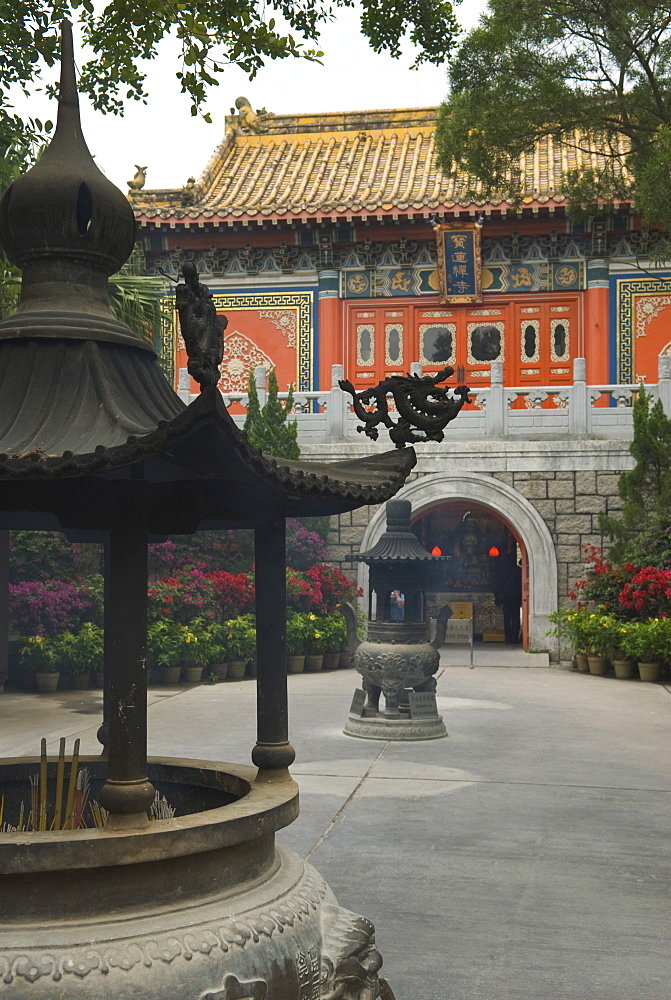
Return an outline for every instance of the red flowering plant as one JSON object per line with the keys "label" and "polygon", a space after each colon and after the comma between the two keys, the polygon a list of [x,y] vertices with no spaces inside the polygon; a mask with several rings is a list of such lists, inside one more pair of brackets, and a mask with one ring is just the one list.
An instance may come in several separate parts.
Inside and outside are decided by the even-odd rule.
{"label": "red flowering plant", "polygon": [[305,574],[287,567],[286,573],[287,589],[287,612],[309,612],[314,613],[320,610],[323,602],[322,592],[317,582]]}
{"label": "red flowering plant", "polygon": [[639,569],[623,587],[619,596],[619,604],[621,608],[633,613],[636,618],[667,618],[671,613],[671,570],[660,570],[650,566]]}
{"label": "red flowering plant", "polygon": [[212,581],[200,570],[192,569],[155,582],[148,590],[148,608],[150,621],[155,621],[161,618],[167,618],[184,625],[199,617],[212,620],[216,619],[217,611],[215,589]]}
{"label": "red flowering plant", "polygon": [[222,621],[234,618],[253,610],[255,597],[253,577],[245,573],[233,574],[222,570],[206,574],[207,579],[211,582],[215,601],[217,608],[217,620]]}
{"label": "red flowering plant", "polygon": [[568,596],[576,602],[579,609],[591,602],[622,618],[627,619],[634,616],[620,606],[619,599],[623,587],[630,580],[637,570],[632,562],[616,568],[603,553],[601,549],[587,544],[583,549],[586,564],[591,568],[590,578],[579,579]]}
{"label": "red flowering plant", "polygon": [[321,601],[317,606],[317,610],[323,614],[327,614],[335,609],[341,603],[354,600],[359,593],[356,583],[347,577],[341,570],[326,563],[322,563],[312,567],[307,571],[306,576],[321,593]]}

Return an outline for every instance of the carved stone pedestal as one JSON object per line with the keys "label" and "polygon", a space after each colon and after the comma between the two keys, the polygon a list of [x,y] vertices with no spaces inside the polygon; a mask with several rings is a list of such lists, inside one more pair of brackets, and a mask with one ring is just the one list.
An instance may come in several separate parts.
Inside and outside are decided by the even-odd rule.
{"label": "carved stone pedestal", "polygon": [[381,715],[373,717],[361,717],[350,714],[343,731],[345,735],[366,739],[387,740],[408,740],[413,741],[439,739],[448,735],[447,731],[441,716],[431,718],[414,720],[405,718],[395,719],[386,718]]}
{"label": "carved stone pedestal", "polygon": [[[152,781],[181,814],[173,819],[153,822],[141,831],[84,830],[2,835],[0,842],[0,998],[35,1000],[309,1000],[377,1000],[383,987],[377,975],[383,961],[376,949],[372,923],[340,907],[321,875],[294,853],[275,848],[274,833],[297,816],[298,788],[291,780],[256,780],[256,769],[210,762],[155,759],[148,770]],[[40,761],[21,757],[0,767],[0,785],[11,810]],[[94,792],[103,779],[99,760],[88,760]],[[189,813],[184,809],[189,800],[200,805],[201,811]]]}

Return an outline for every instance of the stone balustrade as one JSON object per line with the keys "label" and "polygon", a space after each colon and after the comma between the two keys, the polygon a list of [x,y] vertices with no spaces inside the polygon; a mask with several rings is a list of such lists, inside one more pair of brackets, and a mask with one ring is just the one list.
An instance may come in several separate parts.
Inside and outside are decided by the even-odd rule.
{"label": "stone balustrade", "polygon": [[[491,385],[471,389],[472,405],[462,411],[458,418],[460,438],[571,438],[588,436],[629,440],[633,431],[631,405],[639,385],[606,384],[587,385],[585,358],[576,358],[573,363],[573,382],[564,385],[508,387],[504,384],[502,362],[491,362]],[[344,377],[343,365],[333,365],[331,389],[295,392],[293,413],[298,424],[299,443],[361,439],[357,432],[358,421],[350,406],[350,397],[339,388],[338,381]],[[658,383],[645,385],[653,400],[660,398],[666,414],[671,417],[671,356],[661,354],[658,360]],[[223,398],[237,424],[244,424],[247,401],[247,393],[223,393]],[[260,405],[264,404],[267,394],[267,371],[262,365],[254,369]],[[185,369],[179,372],[178,393],[187,404],[195,397],[190,393],[188,374]],[[422,375],[422,365],[414,363],[409,367],[412,374]],[[288,398],[285,392],[279,394],[281,399]]]}

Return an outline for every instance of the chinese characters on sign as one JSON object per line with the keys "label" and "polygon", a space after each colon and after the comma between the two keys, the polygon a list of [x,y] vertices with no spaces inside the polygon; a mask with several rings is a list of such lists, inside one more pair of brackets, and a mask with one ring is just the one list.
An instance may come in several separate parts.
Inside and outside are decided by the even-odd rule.
{"label": "chinese characters on sign", "polygon": [[459,303],[480,302],[482,297],[481,282],[480,234],[481,227],[474,223],[461,225],[449,224],[438,225],[435,230],[437,242],[438,258],[442,302]]}

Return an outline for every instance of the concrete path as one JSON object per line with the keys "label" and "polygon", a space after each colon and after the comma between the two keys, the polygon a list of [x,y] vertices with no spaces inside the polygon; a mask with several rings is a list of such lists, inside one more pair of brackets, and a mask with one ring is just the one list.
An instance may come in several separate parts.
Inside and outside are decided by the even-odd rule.
{"label": "concrete path", "polygon": [[[562,670],[448,666],[439,681],[438,702],[449,732],[447,740],[401,745],[350,739],[341,734],[357,676],[351,671],[290,677],[291,735],[298,754],[293,772],[301,786],[302,814],[278,839],[309,857],[329,881],[341,903],[374,919],[387,976],[399,1000],[671,1000],[671,951],[669,941],[671,768],[670,764],[671,692],[662,686],[581,675]],[[150,696],[150,752],[247,762],[254,739],[254,683],[247,681],[209,687],[153,689]],[[37,753],[42,734],[53,747],[61,735],[82,737],[82,752],[95,751],[100,697],[97,692],[68,692],[52,696],[8,695],[0,696],[0,754]]]}

